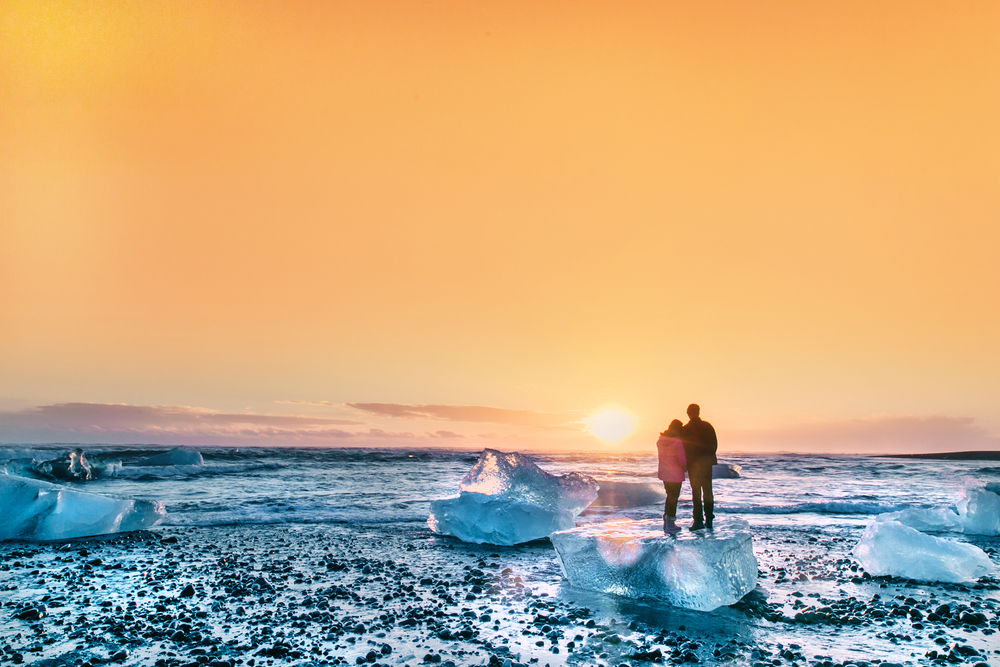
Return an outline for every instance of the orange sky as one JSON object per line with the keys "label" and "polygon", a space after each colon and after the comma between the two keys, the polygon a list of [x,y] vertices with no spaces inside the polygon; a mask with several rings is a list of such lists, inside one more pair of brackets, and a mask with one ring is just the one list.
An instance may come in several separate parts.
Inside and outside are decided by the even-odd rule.
{"label": "orange sky", "polygon": [[[619,446],[636,450],[695,400],[730,448],[831,449],[874,446],[892,450],[926,434],[926,449],[982,448],[1000,434],[1000,261],[1000,5],[993,2],[504,2],[5,2],[0,8],[0,411],[0,442],[52,438],[104,425],[103,416],[60,427],[41,411],[26,426],[24,408],[69,403],[187,406],[214,411],[346,421],[344,432],[482,435],[541,446],[594,446],[595,440],[564,424],[612,402],[639,417],[637,434]],[[514,420],[463,421],[434,412],[367,412],[345,404],[484,407],[561,416],[544,428]],[[153,442],[169,427],[149,421],[128,432]]]}

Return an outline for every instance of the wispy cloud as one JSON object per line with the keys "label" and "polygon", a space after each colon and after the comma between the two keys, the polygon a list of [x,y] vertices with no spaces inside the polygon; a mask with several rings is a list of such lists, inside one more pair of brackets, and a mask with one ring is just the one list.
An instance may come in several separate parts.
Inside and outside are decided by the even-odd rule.
{"label": "wispy cloud", "polygon": [[[388,446],[420,443],[431,446],[476,446],[477,442],[501,437],[493,434],[462,433],[445,429],[422,433],[384,428],[365,421],[317,416],[229,413],[188,406],[151,406],[93,403],[62,403],[0,412],[0,443],[34,444],[55,442],[89,444],[240,444],[349,444],[353,446]],[[516,441],[518,436],[503,436]]]}
{"label": "wispy cloud", "polygon": [[293,400],[277,400],[274,402],[280,404],[303,405],[333,407],[342,407],[345,405],[327,401],[315,401]]}
{"label": "wispy cloud", "polygon": [[463,439],[467,437],[461,434],[450,431],[444,430],[438,430],[438,431],[431,433],[426,434],[431,438],[446,439]]}
{"label": "wispy cloud", "polygon": [[309,416],[244,413],[227,413],[187,406],[141,406],[124,404],[64,403],[36,407],[12,412],[0,412],[0,442],[43,442],[56,440],[91,441],[113,443],[124,441],[149,440],[170,440],[181,437],[186,438],[345,438],[355,437],[364,432],[349,431],[339,427],[357,426],[365,423],[357,420]]}
{"label": "wispy cloud", "polygon": [[387,417],[410,419],[484,423],[545,428],[568,427],[580,423],[581,419],[579,415],[566,413],[562,414],[481,406],[451,405],[418,405],[387,403],[347,403],[348,406],[367,413]]}
{"label": "wispy cloud", "polygon": [[777,451],[872,454],[885,453],[924,453],[954,451],[993,450],[1000,449],[1000,438],[992,436],[975,424],[973,418],[937,416],[924,417],[902,416],[885,416],[871,418],[804,424],[765,430],[736,430],[720,434],[720,448],[762,451]]}

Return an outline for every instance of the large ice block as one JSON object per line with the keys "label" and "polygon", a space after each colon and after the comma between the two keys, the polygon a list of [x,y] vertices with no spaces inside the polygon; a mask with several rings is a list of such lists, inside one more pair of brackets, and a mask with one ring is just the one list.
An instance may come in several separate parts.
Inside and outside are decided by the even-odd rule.
{"label": "large ice block", "polygon": [[992,572],[994,567],[988,555],[981,549],[973,545],[928,535],[894,520],[876,520],[869,523],[861,539],[854,549],[854,553],[863,567],[869,574],[877,576],[889,575],[924,581],[959,583],[973,581]]}
{"label": "large ice block", "polygon": [[56,484],[12,475],[0,474],[0,516],[4,517],[0,525],[0,539],[49,540],[65,539],[149,528],[163,520],[166,516],[162,503],[139,500],[125,500],[72,490]]}
{"label": "large ice block", "polygon": [[427,525],[436,533],[455,536],[467,542],[512,545],[546,537],[554,531],[573,527],[573,518],[597,498],[598,484],[593,478],[575,472],[562,476],[551,475],[540,469],[527,457],[518,453],[506,453],[487,449],[460,483],[459,497],[432,501]]}
{"label": "large ice block", "polygon": [[550,537],[560,558],[565,576],[576,587],[625,597],[660,601],[677,606],[706,611],[734,603],[756,587],[757,567],[749,525],[741,519],[717,519],[715,529],[672,535],[664,534],[661,520],[623,520],[577,527],[569,530],[553,533]]}

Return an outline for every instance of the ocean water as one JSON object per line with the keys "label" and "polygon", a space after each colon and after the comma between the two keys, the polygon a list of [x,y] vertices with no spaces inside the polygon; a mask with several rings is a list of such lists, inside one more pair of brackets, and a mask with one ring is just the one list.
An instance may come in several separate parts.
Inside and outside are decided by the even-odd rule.
{"label": "ocean water", "polygon": [[[86,448],[89,459],[120,460],[123,466],[117,476],[69,486],[106,495],[162,501],[169,515],[167,524],[198,526],[239,524],[424,522],[432,499],[458,495],[458,482],[478,459],[478,452],[438,450],[385,450],[293,448],[200,448],[205,466],[141,466],[138,462],[167,448],[92,446]],[[719,461],[742,466],[741,478],[714,480],[717,514],[736,514],[759,524],[781,524],[810,530],[819,525],[857,525],[875,514],[909,508],[955,505],[969,483],[1000,481],[1000,462],[919,460],[853,456],[722,454]],[[621,454],[575,454],[527,452],[543,469],[556,474],[577,471],[608,481],[657,484],[655,450],[647,453]],[[51,459],[67,451],[66,445],[28,448],[6,447],[0,450],[0,463],[13,458]],[[657,506],[625,510],[591,509],[581,517],[585,521],[612,515],[648,517],[663,513]],[[685,484],[678,517],[690,514],[689,491]]]}
{"label": "ocean water", "polygon": [[[458,494],[458,483],[478,459],[479,452],[427,449],[201,448],[204,466],[143,466],[143,458],[168,450],[164,447],[86,446],[89,460],[121,460],[117,476],[69,486],[104,495],[162,501],[169,515],[164,528],[195,537],[200,529],[250,531],[317,531],[371,541],[391,534],[410,546],[390,556],[405,559],[412,545],[420,546],[423,562],[448,562],[485,553],[520,571],[537,596],[587,605],[609,623],[637,621],[666,631],[684,628],[693,635],[755,643],[776,655],[790,645],[805,655],[830,656],[833,662],[891,657],[905,663],[919,663],[927,652],[942,649],[941,639],[971,647],[1000,664],[1000,635],[987,632],[912,626],[908,619],[890,618],[839,628],[773,622],[728,608],[707,612],[665,609],[573,590],[561,576],[557,556],[545,540],[514,548],[481,547],[431,535],[425,525],[431,500]],[[806,603],[819,607],[827,600],[875,600],[914,599],[928,607],[944,601],[986,610],[1000,620],[1000,587],[990,584],[978,588],[899,581],[858,581],[851,551],[874,514],[912,508],[954,507],[968,486],[1000,482],[998,462],[921,460],[862,456],[720,454],[720,462],[741,466],[741,478],[715,480],[716,514],[738,516],[751,524],[760,574],[758,592],[777,613],[790,618]],[[540,467],[557,475],[575,470],[609,482],[657,486],[654,447],[648,452],[627,454],[527,452]],[[663,513],[661,504],[628,507],[591,507],[577,518],[579,524],[622,518],[657,518]],[[68,450],[68,446],[9,447],[0,448],[0,464],[15,457],[47,461]],[[532,638],[517,647],[523,658],[543,656],[542,664],[587,664],[587,660],[534,647]],[[1000,537],[952,535],[948,538],[977,544],[1000,566]],[[691,519],[690,492],[685,483],[677,516],[682,525]]]}

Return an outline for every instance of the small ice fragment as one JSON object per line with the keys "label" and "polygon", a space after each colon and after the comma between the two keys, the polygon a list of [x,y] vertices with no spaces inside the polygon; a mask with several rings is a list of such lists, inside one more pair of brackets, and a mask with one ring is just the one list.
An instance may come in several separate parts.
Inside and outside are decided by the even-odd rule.
{"label": "small ice fragment", "polygon": [[598,493],[598,484],[593,478],[575,472],[562,476],[551,475],[540,469],[527,457],[518,453],[505,453],[487,448],[461,483],[459,497],[432,501],[427,525],[436,533],[455,536],[466,542],[512,545],[543,538],[555,531],[573,527],[573,518],[594,501]]}
{"label": "small ice fragment", "polygon": [[143,466],[160,466],[183,465],[190,465],[201,466],[205,464],[201,453],[196,450],[178,447],[146,458],[139,461],[136,465]]}
{"label": "small ice fragment", "polygon": [[861,539],[854,549],[854,554],[867,572],[875,576],[895,576],[924,581],[957,583],[973,581],[993,571],[994,567],[988,555],[981,549],[972,545],[927,535],[897,521],[891,520],[879,521],[869,522]]}
{"label": "small ice fragment", "polygon": [[0,528],[0,539],[57,540],[150,528],[164,519],[166,515],[162,503],[140,500],[122,500],[68,489],[59,485],[37,480],[0,474],[0,513],[4,518]]}
{"label": "small ice fragment", "polygon": [[968,488],[965,493],[965,497],[957,504],[958,514],[961,518],[963,532],[967,534],[984,535],[1000,535],[1000,495],[983,488]]}
{"label": "small ice fragment", "polygon": [[740,473],[742,466],[734,464],[714,464],[712,468],[712,475],[713,479],[740,478]]}
{"label": "small ice fragment", "polygon": [[95,460],[90,463],[92,471],[95,477],[105,478],[110,477],[116,477],[121,470],[122,466],[121,460]]}
{"label": "small ice fragment", "polygon": [[550,535],[566,576],[575,587],[631,598],[656,600],[677,606],[707,611],[736,602],[756,587],[757,567],[749,525],[741,519],[717,520],[715,530],[665,536],[660,520],[618,521],[582,526]]}

